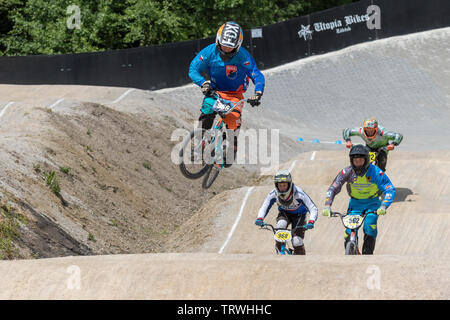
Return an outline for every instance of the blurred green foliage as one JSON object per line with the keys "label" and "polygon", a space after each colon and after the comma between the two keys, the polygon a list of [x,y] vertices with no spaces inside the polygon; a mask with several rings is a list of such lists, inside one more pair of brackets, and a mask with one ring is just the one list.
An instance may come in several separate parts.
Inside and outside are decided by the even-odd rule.
{"label": "blurred green foliage", "polygon": [[[214,36],[221,23],[232,20],[238,22],[244,29],[248,29],[282,21],[313,12],[356,1],[352,0],[180,0],[0,0],[0,55],[18,55],[75,53],[128,48],[202,38]],[[76,11],[71,10],[75,4],[79,9],[79,26],[74,28]]]}

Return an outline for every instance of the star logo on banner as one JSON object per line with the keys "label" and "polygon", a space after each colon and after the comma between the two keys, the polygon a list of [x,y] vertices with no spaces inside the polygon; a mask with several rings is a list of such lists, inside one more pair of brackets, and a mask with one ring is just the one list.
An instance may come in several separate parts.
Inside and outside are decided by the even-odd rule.
{"label": "star logo on banner", "polygon": [[310,25],[304,26],[305,25],[301,25],[301,30],[299,31],[298,32],[299,37],[301,38],[303,37],[305,41],[310,40],[312,39],[312,35],[313,31],[311,30],[310,29]]}

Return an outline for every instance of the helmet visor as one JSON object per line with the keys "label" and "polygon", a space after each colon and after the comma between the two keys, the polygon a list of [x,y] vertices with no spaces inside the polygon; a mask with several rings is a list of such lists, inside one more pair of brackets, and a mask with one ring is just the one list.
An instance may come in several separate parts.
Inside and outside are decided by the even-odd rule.
{"label": "helmet visor", "polygon": [[277,188],[280,193],[284,193],[288,191],[289,189],[289,183],[287,182],[278,182],[277,184]]}
{"label": "helmet visor", "polygon": [[220,50],[225,53],[231,53],[234,49],[235,51],[235,48],[222,45],[220,45]]}
{"label": "helmet visor", "polygon": [[363,168],[365,164],[366,159],[365,157],[361,155],[357,155],[352,157],[352,163],[355,168]]}

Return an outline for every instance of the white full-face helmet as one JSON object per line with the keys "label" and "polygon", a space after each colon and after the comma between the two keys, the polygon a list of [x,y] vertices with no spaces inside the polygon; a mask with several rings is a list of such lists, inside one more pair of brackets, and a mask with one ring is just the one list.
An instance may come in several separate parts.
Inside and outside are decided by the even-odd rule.
{"label": "white full-face helmet", "polygon": [[[287,170],[281,170],[276,173],[276,174],[274,178],[274,182],[277,194],[278,201],[283,205],[289,205],[292,203],[293,199],[293,184],[291,175],[289,171]],[[288,187],[284,190],[280,190],[279,185],[279,183],[288,183]]]}
{"label": "white full-face helmet", "polygon": [[[233,57],[239,50],[242,44],[243,40],[243,31],[239,24],[233,21],[229,21],[222,25],[219,29],[216,36],[216,46],[220,53],[221,58],[226,61]],[[222,50],[222,46],[233,48],[232,52],[226,52]]]}

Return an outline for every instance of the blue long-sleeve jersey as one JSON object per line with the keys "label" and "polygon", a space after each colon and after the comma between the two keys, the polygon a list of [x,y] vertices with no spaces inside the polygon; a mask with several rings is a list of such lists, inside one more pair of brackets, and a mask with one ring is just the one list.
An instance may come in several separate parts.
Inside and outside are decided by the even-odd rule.
{"label": "blue long-sleeve jersey", "polygon": [[381,204],[388,208],[394,200],[396,191],[392,183],[386,174],[378,167],[372,164],[370,164],[368,169],[364,176],[361,177],[357,175],[351,166],[344,168],[337,176],[327,191],[325,205],[327,206],[331,206],[336,195],[340,192],[343,185],[347,182],[347,191],[351,198],[358,199],[368,199],[377,198],[380,191],[384,193],[384,198]]}
{"label": "blue long-sleeve jersey", "polygon": [[200,86],[207,80],[200,74],[208,70],[212,87],[218,91],[238,92],[242,93],[246,91],[249,83],[250,78],[255,85],[255,91],[264,91],[265,81],[264,77],[260,70],[257,68],[256,63],[251,55],[246,49],[241,47],[236,55],[235,55],[225,63],[221,58],[215,42],[200,51],[192,61],[189,68],[189,76],[195,84]]}

